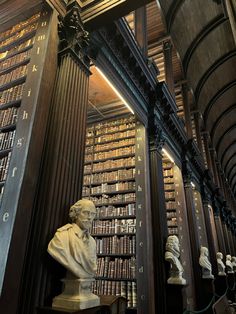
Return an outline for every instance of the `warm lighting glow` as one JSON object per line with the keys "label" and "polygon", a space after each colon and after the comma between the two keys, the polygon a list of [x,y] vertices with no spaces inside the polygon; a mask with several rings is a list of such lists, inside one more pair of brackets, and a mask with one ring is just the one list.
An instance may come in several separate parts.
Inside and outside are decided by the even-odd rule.
{"label": "warm lighting glow", "polygon": [[191,184],[194,189],[195,187],[195,185],[192,181]]}
{"label": "warm lighting glow", "polygon": [[163,148],[162,150],[163,152],[169,159],[172,163],[175,163],[174,159],[172,157],[166,150],[166,149]]}
{"label": "warm lighting glow", "polygon": [[109,80],[101,70],[97,67],[96,68],[97,70],[104,79],[117,95],[123,102],[128,109],[129,109],[132,114],[134,114],[134,112],[122,96],[119,92],[115,87]]}

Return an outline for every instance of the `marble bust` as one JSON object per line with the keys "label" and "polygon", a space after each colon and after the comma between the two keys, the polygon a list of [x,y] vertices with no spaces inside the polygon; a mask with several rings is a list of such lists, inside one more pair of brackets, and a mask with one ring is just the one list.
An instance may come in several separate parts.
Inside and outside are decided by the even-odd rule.
{"label": "marble bust", "polygon": [[233,266],[231,260],[231,255],[227,254],[229,255],[226,255],[226,269],[227,273],[234,273],[233,268]]}
{"label": "marble bust", "polygon": [[231,260],[233,268],[233,271],[236,272],[236,257],[234,256],[232,256]]}
{"label": "marble bust", "polygon": [[94,280],[97,268],[96,243],[89,232],[96,214],[96,209],[94,205],[90,200],[82,199],[70,207],[69,216],[72,222],[63,226],[57,230],[53,238],[48,245],[48,252],[53,258],[67,269],[67,276],[63,281],[65,285],[65,288],[62,294],[54,298],[52,306],[75,310],[88,308],[99,304],[99,298],[91,292],[91,285]]}
{"label": "marble bust", "polygon": [[199,263],[202,269],[202,278],[207,279],[212,279],[215,277],[212,274],[212,267],[208,257],[209,257],[209,252],[207,247],[201,246],[200,252]]}
{"label": "marble bust", "polygon": [[170,264],[170,276],[167,281],[168,284],[184,285],[186,284],[186,280],[182,277],[183,272],[183,268],[181,263],[179,259],[180,255],[180,246],[178,237],[174,235],[170,235],[167,239],[166,245],[165,260],[169,262]]}
{"label": "marble bust", "polygon": [[217,252],[216,256],[217,260],[218,272],[218,276],[226,276],[225,270],[225,266],[223,262],[223,254],[221,252]]}

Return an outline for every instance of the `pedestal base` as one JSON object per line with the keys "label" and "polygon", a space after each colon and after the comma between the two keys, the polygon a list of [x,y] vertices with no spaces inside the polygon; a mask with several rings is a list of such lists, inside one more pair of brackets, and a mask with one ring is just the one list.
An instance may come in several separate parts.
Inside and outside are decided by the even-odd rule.
{"label": "pedestal base", "polygon": [[63,279],[65,287],[63,293],[57,296],[53,299],[52,308],[61,308],[71,310],[80,310],[89,308],[97,306],[100,304],[100,300],[98,296],[97,296],[91,292],[91,285],[94,279],[73,279],[71,280],[67,279]]}
{"label": "pedestal base", "polygon": [[183,312],[183,301],[182,290],[185,285],[175,284],[176,285],[168,284],[167,287],[167,314],[182,314]]}

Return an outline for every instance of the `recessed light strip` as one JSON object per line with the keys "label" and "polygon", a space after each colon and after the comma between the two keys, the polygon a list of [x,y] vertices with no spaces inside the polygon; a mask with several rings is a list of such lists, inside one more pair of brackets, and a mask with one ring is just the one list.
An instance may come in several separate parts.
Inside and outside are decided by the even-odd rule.
{"label": "recessed light strip", "polygon": [[167,151],[165,148],[162,148],[163,153],[167,156],[172,163],[175,163],[174,159],[172,157]]}
{"label": "recessed light strip", "polygon": [[134,112],[122,96],[119,92],[106,76],[97,66],[96,68],[97,70],[108,84],[117,95],[122,101],[125,105],[130,111],[133,115],[134,113]]}

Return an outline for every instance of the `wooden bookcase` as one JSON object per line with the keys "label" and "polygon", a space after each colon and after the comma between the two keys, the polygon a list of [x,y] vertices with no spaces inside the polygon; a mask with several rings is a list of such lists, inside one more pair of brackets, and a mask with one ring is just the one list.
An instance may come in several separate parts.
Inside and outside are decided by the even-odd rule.
{"label": "wooden bookcase", "polygon": [[129,308],[135,308],[137,303],[136,296],[136,239],[135,235],[136,231],[136,212],[135,157],[135,132],[136,124],[133,115],[115,120],[95,124],[87,128],[87,133],[85,159],[83,189],[83,198],[88,198],[95,203],[97,210],[97,218],[94,220],[91,232],[97,243],[98,268],[96,281],[93,288],[95,293],[102,295],[120,295],[127,298]]}
{"label": "wooden bookcase", "polygon": [[[24,261],[24,257],[34,198],[41,158],[51,95],[56,69],[56,61],[51,61],[51,55],[56,52],[55,31],[54,22],[56,17],[48,5],[45,5],[40,12],[32,14],[25,12],[23,20],[0,33],[0,196],[1,200],[0,213],[0,243],[1,251],[0,262],[1,266],[0,275],[0,292],[3,285],[3,280],[6,272],[12,276],[17,286],[17,281],[21,274]],[[17,257],[19,267],[11,268],[12,262]]]}

